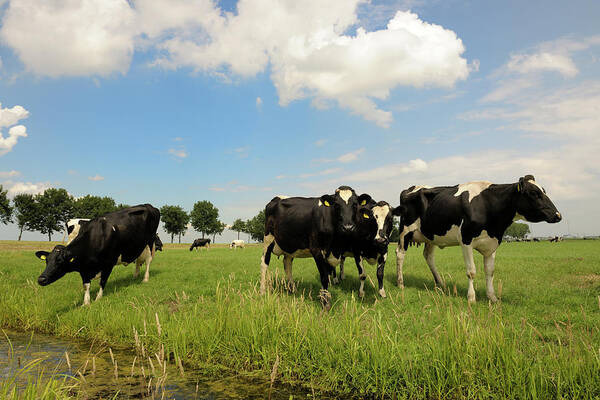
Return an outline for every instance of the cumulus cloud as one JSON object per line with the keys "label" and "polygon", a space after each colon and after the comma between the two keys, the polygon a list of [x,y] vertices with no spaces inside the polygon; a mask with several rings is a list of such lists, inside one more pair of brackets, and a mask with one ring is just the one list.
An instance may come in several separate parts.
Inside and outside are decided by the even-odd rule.
{"label": "cumulus cloud", "polygon": [[282,106],[301,99],[310,99],[316,107],[334,104],[383,127],[389,126],[394,118],[391,111],[382,109],[378,102],[388,98],[391,90],[398,86],[427,87],[452,87],[456,82],[467,78],[470,69],[462,55],[465,49],[461,41],[453,31],[425,21],[409,11],[398,11],[387,17],[387,25],[363,28],[358,17],[358,5],[369,3],[363,0],[298,1],[238,0],[236,13],[225,12],[213,1],[163,0],[149,1],[97,0],[38,3],[34,0],[11,1],[3,18],[0,38],[18,54],[28,70],[40,75],[54,76],[69,75],[105,75],[115,72],[126,73],[135,47],[156,56],[151,64],[166,69],[188,68],[223,78],[252,77],[269,69]]}
{"label": "cumulus cloud", "polygon": [[96,176],[92,176],[88,177],[89,180],[94,181],[101,181],[105,179],[104,177],[99,175],[99,174],[94,175]]}
{"label": "cumulus cloud", "polygon": [[15,170],[10,170],[12,171],[0,171],[0,179],[3,179],[15,177],[20,175],[20,172]]}
{"label": "cumulus cloud", "polygon": [[[15,106],[11,108],[3,108],[0,102],[0,157],[11,151],[12,149],[17,143],[20,137],[27,137],[27,131],[25,126],[21,125],[16,125],[19,121],[28,117],[30,113],[21,106]],[[9,127],[8,135],[6,138],[3,133],[3,129]]]}
{"label": "cumulus cloud", "polygon": [[41,193],[53,186],[48,182],[40,182],[36,183],[26,182],[15,182],[10,180],[3,183],[8,192],[8,196],[13,197],[18,194],[26,193],[31,194],[36,194]]}
{"label": "cumulus cloud", "polygon": [[168,152],[169,154],[179,159],[183,159],[187,157],[188,157],[189,154],[184,150],[186,149],[176,149],[172,148],[168,150]]}
{"label": "cumulus cloud", "polygon": [[134,50],[135,22],[135,14],[126,0],[79,0],[41,2],[34,0],[10,1],[5,13],[0,31],[0,40],[15,50],[27,69],[35,74],[54,77],[65,76],[107,75],[116,72],[124,73],[128,70]]}

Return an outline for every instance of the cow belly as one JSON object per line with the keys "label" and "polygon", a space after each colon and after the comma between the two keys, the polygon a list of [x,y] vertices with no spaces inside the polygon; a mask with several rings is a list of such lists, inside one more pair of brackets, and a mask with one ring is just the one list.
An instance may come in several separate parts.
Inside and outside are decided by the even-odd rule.
{"label": "cow belly", "polygon": [[[136,265],[140,265],[144,263],[150,258],[151,254],[149,246],[146,246],[141,254],[137,257],[135,261]],[[127,265],[130,263],[126,262],[122,262],[122,256],[119,256],[117,260],[116,265]]]}
{"label": "cow belly", "polygon": [[299,249],[291,253],[285,252],[275,241],[275,244],[272,253],[277,256],[286,255],[288,255],[294,258],[308,258],[312,257],[312,253],[311,255],[310,249]]}
{"label": "cow belly", "polygon": [[437,246],[441,248],[452,246],[456,246],[461,244],[461,237],[460,226],[454,225],[443,235],[439,236],[436,234],[431,242]]}
{"label": "cow belly", "polygon": [[483,230],[481,234],[476,238],[473,239],[472,244],[473,248],[485,256],[489,256],[498,248],[499,244],[496,238],[489,237],[487,231]]}

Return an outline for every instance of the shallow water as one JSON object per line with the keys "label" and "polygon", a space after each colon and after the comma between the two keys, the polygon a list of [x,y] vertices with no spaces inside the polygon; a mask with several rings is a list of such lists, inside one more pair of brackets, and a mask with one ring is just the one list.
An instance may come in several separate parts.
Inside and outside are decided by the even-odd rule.
{"label": "shallow water", "polygon": [[131,351],[111,349],[104,345],[87,343],[75,340],[67,340],[48,335],[10,331],[0,332],[0,380],[12,376],[29,362],[36,359],[43,359],[39,367],[29,371],[19,383],[24,385],[28,378],[35,379],[42,368],[44,378],[66,376],[75,378],[79,383],[77,393],[81,398],[96,399],[106,398],[205,399],[261,399],[286,400],[310,397],[307,393],[280,386],[270,387],[270,383],[230,377],[208,380],[191,371],[182,371],[172,362],[161,362],[161,355],[140,362],[140,357]]}

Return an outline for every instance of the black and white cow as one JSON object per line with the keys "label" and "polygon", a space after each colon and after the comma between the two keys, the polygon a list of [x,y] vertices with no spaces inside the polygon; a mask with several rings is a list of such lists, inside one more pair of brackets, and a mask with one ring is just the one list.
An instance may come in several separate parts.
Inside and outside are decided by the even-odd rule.
{"label": "black and white cow", "polygon": [[211,240],[208,238],[198,238],[200,239],[195,239],[191,246],[189,250],[191,251],[195,248],[199,248],[197,249],[200,250],[200,248],[205,247],[208,251],[210,248],[210,244]]}
{"label": "black and white cow", "polygon": [[295,288],[292,275],[292,263],[294,258],[314,258],[319,271],[322,287],[320,291],[320,298],[325,311],[331,307],[331,297],[328,291],[330,268],[340,263],[343,247],[332,248],[335,236],[351,238],[356,228],[355,221],[359,200],[353,189],[347,186],[341,186],[336,191],[335,195],[324,195],[320,197],[290,197],[280,196],[273,198],[265,207],[265,232],[263,253],[261,261],[261,270],[260,293],[266,293],[266,276],[271,254],[284,256],[283,262],[287,280],[290,290]]}
{"label": "black and white cow", "polygon": [[400,225],[400,238],[396,252],[397,258],[397,280],[400,287],[404,286],[402,269],[406,248],[412,243],[425,243],[423,254],[438,286],[445,287],[436,269],[434,261],[434,247],[461,246],[469,282],[467,298],[469,302],[475,302],[475,293],[473,285],[476,269],[473,257],[473,248],[483,255],[486,276],[487,296],[493,303],[497,301],[493,286],[494,261],[497,249],[501,242],[504,233],[514,220],[523,219],[530,222],[545,222],[554,223],[561,221],[561,216],[543,188],[537,183],[532,175],[526,175],[517,182],[509,184],[494,184],[485,181],[471,182],[449,187],[411,187],[400,194],[400,206],[395,209],[394,214],[401,216]]}
{"label": "black and white cow", "polygon": [[155,250],[158,251],[163,251],[163,244],[158,234],[156,234],[154,243],[155,245]]}
{"label": "black and white cow", "polygon": [[245,248],[245,241],[240,239],[236,239],[238,240],[233,240],[230,245],[230,248],[233,249],[241,248],[241,249]]}
{"label": "black and white cow", "polygon": [[[130,263],[141,257],[151,260],[154,254],[154,244],[160,217],[160,211],[148,204],[144,204],[119,210],[91,220],[86,224],[81,226],[79,233],[67,246],[57,245],[51,252],[41,251],[36,252],[36,256],[46,262],[46,267],[43,273],[38,278],[39,285],[44,286],[51,284],[69,272],[78,272],[81,276],[85,290],[84,299],[84,305],[90,304],[90,281],[100,272],[100,288],[96,300],[101,298],[109,276],[114,266],[118,263]],[[144,281],[148,278],[148,267]]]}
{"label": "black and white cow", "polygon": [[[363,200],[361,203],[365,203],[358,210],[356,217],[356,231],[353,236],[349,251],[345,251],[340,263],[340,279],[344,280],[344,262],[346,257],[353,257],[357,267],[360,281],[359,292],[360,297],[364,297],[364,284],[366,277],[366,273],[363,264],[364,261],[372,265],[377,265],[377,274],[379,295],[385,299],[386,295],[383,283],[384,271],[388,251],[389,237],[393,228],[393,208],[385,201],[376,202]],[[333,279],[335,283],[335,267]]]}

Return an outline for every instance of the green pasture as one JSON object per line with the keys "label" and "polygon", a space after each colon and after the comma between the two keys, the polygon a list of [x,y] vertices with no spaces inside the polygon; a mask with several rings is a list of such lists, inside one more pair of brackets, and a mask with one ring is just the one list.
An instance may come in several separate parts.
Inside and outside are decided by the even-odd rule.
{"label": "green pasture", "polygon": [[[496,260],[495,287],[500,303],[490,305],[485,296],[485,277],[480,256],[475,258],[478,266],[476,281],[477,304],[469,306],[466,300],[467,281],[459,247],[436,251],[436,263],[447,284],[446,293],[434,288],[432,276],[421,255],[422,248],[409,248],[404,265],[406,289],[395,287],[395,248],[391,245],[385,273],[386,300],[377,297],[375,269],[369,265],[365,299],[357,298],[359,282],[354,262],[347,260],[345,282],[331,288],[333,308],[325,315],[318,300],[319,278],[313,260],[295,260],[293,269],[298,291],[292,295],[284,289],[282,261],[273,256],[270,268],[273,290],[265,296],[258,295],[261,246],[232,250],[223,246],[191,252],[186,245],[165,245],[165,251],[157,255],[152,264],[149,284],[133,278],[134,266],[115,266],[101,301],[82,308],[83,293],[80,275],[73,273],[47,287],[37,286],[37,277],[45,265],[33,255],[35,250],[49,250],[53,245],[47,242],[0,242],[0,327],[39,331],[67,337],[77,337],[153,353],[164,347],[168,360],[208,376],[243,375],[305,387],[310,393],[363,398],[416,398],[420,399],[505,398],[600,398],[600,241],[566,241],[558,243],[505,243],[499,248]],[[98,289],[98,280],[92,282],[92,300]]]}

